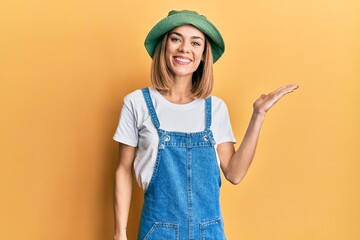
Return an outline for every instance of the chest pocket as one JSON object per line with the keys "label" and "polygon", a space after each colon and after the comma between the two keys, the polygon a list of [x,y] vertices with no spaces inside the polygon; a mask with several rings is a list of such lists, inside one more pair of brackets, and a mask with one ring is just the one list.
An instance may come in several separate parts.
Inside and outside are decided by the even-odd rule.
{"label": "chest pocket", "polygon": [[179,240],[179,225],[174,223],[167,223],[159,222],[155,222],[149,231],[146,235],[143,240],[157,240],[161,239],[172,240]]}

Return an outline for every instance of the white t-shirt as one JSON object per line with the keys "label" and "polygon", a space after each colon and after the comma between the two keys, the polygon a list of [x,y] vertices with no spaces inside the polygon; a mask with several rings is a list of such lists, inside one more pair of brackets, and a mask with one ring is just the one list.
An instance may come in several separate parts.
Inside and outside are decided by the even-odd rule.
{"label": "white t-shirt", "polygon": [[[142,189],[146,190],[152,176],[157,156],[159,139],[157,131],[153,124],[141,90],[137,90],[125,96],[123,106],[121,111],[119,123],[113,138],[116,141],[130,146],[137,147],[136,157],[134,161],[134,169],[137,182]],[[157,115],[160,123],[160,128],[166,131],[189,132],[197,132],[205,130],[205,99],[196,99],[189,103],[185,104],[176,104],[169,101],[164,97],[154,88],[150,88],[150,95]],[[210,129],[213,133],[216,145],[225,142],[236,142],[232,129],[226,104],[219,98],[212,96],[212,120]]]}

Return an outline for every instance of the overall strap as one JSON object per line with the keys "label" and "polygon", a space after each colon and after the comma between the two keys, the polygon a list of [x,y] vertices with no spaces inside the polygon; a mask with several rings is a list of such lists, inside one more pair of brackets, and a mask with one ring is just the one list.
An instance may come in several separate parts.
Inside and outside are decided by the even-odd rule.
{"label": "overall strap", "polygon": [[205,113],[206,125],[205,130],[210,130],[212,118],[212,110],[211,106],[212,108],[211,96],[209,97],[205,100]]}
{"label": "overall strap", "polygon": [[148,88],[143,88],[142,91],[143,95],[145,99],[146,104],[153,123],[156,129],[158,130],[160,127],[160,123],[157,116],[156,112],[151,99],[150,92]]}

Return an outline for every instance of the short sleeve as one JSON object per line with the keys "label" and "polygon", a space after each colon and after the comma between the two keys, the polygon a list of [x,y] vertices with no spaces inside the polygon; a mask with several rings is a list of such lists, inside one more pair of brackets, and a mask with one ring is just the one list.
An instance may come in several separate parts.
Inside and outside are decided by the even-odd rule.
{"label": "short sleeve", "polygon": [[125,97],[120,116],[119,122],[115,133],[113,137],[114,140],[121,143],[134,147],[137,147],[138,143],[138,132],[135,115],[134,109],[130,101]]}
{"label": "short sleeve", "polygon": [[234,136],[227,106],[226,105],[223,101],[219,99],[220,100],[214,107],[214,121],[215,125],[213,131],[216,143],[219,144],[226,142],[231,142],[236,143],[236,140]]}

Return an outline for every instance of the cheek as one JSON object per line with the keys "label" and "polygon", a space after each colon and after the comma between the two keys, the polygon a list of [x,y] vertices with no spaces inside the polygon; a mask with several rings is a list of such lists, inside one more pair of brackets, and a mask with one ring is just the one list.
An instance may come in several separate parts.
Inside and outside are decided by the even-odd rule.
{"label": "cheek", "polygon": [[165,50],[167,52],[174,52],[176,50],[177,46],[177,45],[173,43],[169,40],[166,45]]}
{"label": "cheek", "polygon": [[176,52],[176,48],[174,46],[170,46],[168,45],[165,49],[165,56],[167,60],[167,62],[170,57],[170,55],[175,53]]}
{"label": "cheek", "polygon": [[204,50],[200,50],[202,51],[198,51],[196,54],[196,58],[200,61],[204,60],[205,54]]}

